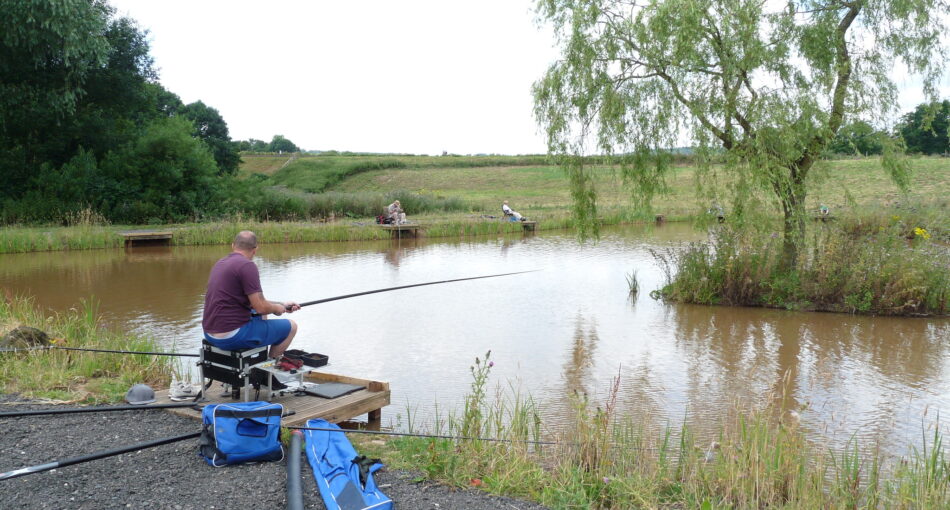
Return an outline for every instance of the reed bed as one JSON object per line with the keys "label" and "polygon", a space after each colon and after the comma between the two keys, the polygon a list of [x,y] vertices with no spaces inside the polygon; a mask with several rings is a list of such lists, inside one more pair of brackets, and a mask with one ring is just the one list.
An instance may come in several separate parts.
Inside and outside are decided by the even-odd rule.
{"label": "reed bed", "polygon": [[[682,508],[850,508],[947,508],[950,504],[950,469],[939,432],[924,433],[921,445],[902,458],[887,459],[872,445],[851,443],[840,451],[814,443],[798,425],[797,415],[767,405],[759,409],[736,406],[734,417],[722,420],[715,441],[699,443],[687,425],[655,429],[644,419],[617,415],[615,408],[620,380],[616,380],[605,402],[592,402],[579,395],[574,397],[575,420],[563,430],[544,436],[545,427],[535,402],[512,387],[490,391],[488,381],[492,363],[489,355],[472,365],[473,382],[462,409],[422,430],[417,423],[415,432],[461,436],[468,439],[399,438],[385,442],[361,440],[360,450],[372,456],[382,456],[390,466],[421,470],[428,477],[461,487],[476,487],[489,492],[533,500],[555,509]],[[496,438],[503,441],[480,441],[476,437]]]}
{"label": "reed bed", "polygon": [[811,227],[795,268],[785,268],[781,263],[782,240],[778,234],[762,228],[738,232],[728,227],[714,229],[710,242],[695,243],[682,250],[669,250],[653,253],[666,273],[667,283],[659,292],[662,297],[681,302],[741,306],[755,306],[881,315],[925,316],[950,314],[950,250],[946,243],[950,236],[950,225],[944,206],[883,210],[842,216],[829,223],[816,223]]}
{"label": "reed bed", "polygon": [[[30,351],[0,353],[0,390],[4,393],[17,393],[28,397],[88,403],[111,402],[120,401],[133,384],[144,383],[156,388],[167,385],[174,371],[172,358],[160,356],[146,356],[48,349]],[[84,301],[80,307],[59,313],[48,313],[38,308],[30,297],[7,297],[0,299],[0,334],[4,334],[20,326],[30,326],[45,332],[60,346],[159,352],[154,339],[112,330],[104,326],[98,316],[97,304],[93,301]]]}

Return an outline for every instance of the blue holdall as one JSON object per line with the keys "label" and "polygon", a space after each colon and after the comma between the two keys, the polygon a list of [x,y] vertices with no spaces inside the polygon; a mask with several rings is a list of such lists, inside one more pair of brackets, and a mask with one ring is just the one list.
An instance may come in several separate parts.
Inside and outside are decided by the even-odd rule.
{"label": "blue holdall", "polygon": [[314,473],[315,479],[327,510],[393,510],[393,501],[377,489],[373,474],[384,466],[376,459],[370,459],[357,455],[356,451],[338,425],[319,419],[313,419],[306,422],[308,428],[329,429],[335,430],[305,430],[306,454]]}
{"label": "blue holdall", "polygon": [[206,405],[202,411],[203,427],[199,444],[199,453],[209,465],[217,467],[245,462],[260,461],[278,461],[283,459],[283,448],[279,440],[279,434],[283,405],[257,401],[253,402]]}

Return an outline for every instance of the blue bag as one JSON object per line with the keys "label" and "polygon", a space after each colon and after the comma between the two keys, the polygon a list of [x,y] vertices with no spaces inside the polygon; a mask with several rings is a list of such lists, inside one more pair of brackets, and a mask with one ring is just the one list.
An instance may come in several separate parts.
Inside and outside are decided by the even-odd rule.
{"label": "blue bag", "polygon": [[[320,430],[305,430],[306,454],[314,473],[315,479],[327,510],[393,510],[393,501],[379,491],[372,475],[384,466],[376,459],[368,459],[358,454],[343,432]],[[307,422],[306,427],[341,430],[338,426],[321,419],[314,419]]]}
{"label": "blue bag", "polygon": [[277,461],[283,459],[283,448],[279,440],[279,430],[284,406],[265,402],[236,403],[207,405],[202,411],[203,428],[200,439],[199,453],[209,465],[217,467],[251,461]]}

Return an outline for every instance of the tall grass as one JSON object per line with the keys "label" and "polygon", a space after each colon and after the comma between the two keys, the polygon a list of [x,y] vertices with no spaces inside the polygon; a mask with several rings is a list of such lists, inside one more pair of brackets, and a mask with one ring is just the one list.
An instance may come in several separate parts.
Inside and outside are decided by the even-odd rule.
{"label": "tall grass", "polygon": [[941,221],[922,216],[910,217],[890,212],[842,217],[838,222],[817,224],[811,231],[796,268],[787,271],[780,263],[782,246],[779,234],[739,233],[726,228],[716,230],[709,243],[695,243],[680,251],[653,252],[667,275],[667,283],[660,292],[663,297],[676,301],[706,304],[758,306],[882,315],[950,315],[950,248],[936,240],[948,231]]}
{"label": "tall grass", "polygon": [[[884,459],[872,445],[852,443],[840,452],[814,443],[795,421],[776,418],[786,415],[771,407],[744,409],[737,404],[735,416],[721,422],[717,438],[710,446],[699,445],[688,426],[660,428],[657,433],[644,419],[617,415],[615,405],[620,387],[618,378],[604,402],[592,402],[582,395],[574,396],[575,420],[555,433],[543,423],[534,400],[514,389],[489,391],[490,362],[488,356],[472,365],[473,384],[460,414],[451,414],[445,424],[447,431],[467,438],[458,440],[399,438],[380,446],[378,441],[361,443],[360,449],[385,458],[393,467],[420,469],[429,477],[461,487],[478,487],[489,492],[534,500],[555,509],[672,508],[946,508],[950,503],[950,471],[939,431],[923,439],[923,446],[901,459]],[[468,439],[478,435],[505,440],[491,442]],[[424,431],[444,435],[443,426]],[[548,431],[547,442],[538,444],[542,431]]]}
{"label": "tall grass", "polygon": [[[4,393],[18,393],[26,396],[85,402],[106,402],[119,401],[133,384],[144,383],[159,387],[168,383],[173,370],[172,357],[131,355],[50,349],[0,354],[0,390]],[[159,351],[153,339],[108,330],[100,323],[96,302],[84,302],[80,308],[60,313],[46,313],[39,309],[30,298],[8,297],[0,299],[0,334],[23,325],[40,329],[56,340],[54,345],[118,350]]]}

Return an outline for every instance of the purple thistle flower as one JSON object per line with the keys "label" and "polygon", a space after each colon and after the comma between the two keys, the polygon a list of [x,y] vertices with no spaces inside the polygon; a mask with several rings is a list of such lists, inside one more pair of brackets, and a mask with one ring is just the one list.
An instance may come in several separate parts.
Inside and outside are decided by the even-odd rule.
{"label": "purple thistle flower", "polygon": [[610,483],[610,479],[607,477],[603,477],[603,480],[604,484],[608,484]]}
{"label": "purple thistle flower", "polygon": [[493,367],[494,366],[494,362],[492,361],[490,361],[488,365],[489,367]]}

